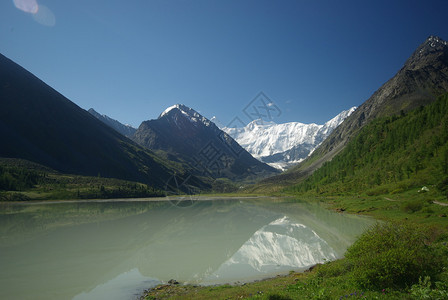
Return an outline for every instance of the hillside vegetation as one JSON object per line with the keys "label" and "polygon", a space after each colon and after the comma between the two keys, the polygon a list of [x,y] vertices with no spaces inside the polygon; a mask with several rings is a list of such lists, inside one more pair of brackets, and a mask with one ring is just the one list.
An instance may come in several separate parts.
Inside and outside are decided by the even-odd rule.
{"label": "hillside vegetation", "polygon": [[18,159],[10,159],[0,158],[0,201],[54,200],[81,199],[135,198],[144,197],[153,197],[166,196],[163,191],[141,183],[111,178],[104,178],[99,175],[97,177],[68,174],[62,174],[44,166],[24,160]]}
{"label": "hillside vegetation", "polygon": [[421,107],[408,113],[397,116],[378,118],[363,128],[355,138],[351,140],[342,152],[324,165],[301,183],[286,190],[290,192],[304,194],[335,195],[345,195],[365,193],[370,196],[375,195],[400,193],[412,188],[425,186],[429,189],[435,189],[446,196],[448,180],[448,94],[444,94],[435,102],[425,107]]}

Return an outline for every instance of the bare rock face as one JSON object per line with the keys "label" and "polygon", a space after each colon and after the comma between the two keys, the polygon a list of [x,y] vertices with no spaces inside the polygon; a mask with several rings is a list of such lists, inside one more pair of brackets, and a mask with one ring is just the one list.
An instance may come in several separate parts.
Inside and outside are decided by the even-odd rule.
{"label": "bare rock face", "polygon": [[310,164],[306,160],[294,168],[290,172],[268,180],[265,182],[296,182],[308,176],[325,162],[330,160],[342,150],[350,139],[355,136],[362,127],[378,117],[396,115],[431,103],[440,95],[448,92],[448,43],[439,37],[431,36],[420,45],[405,63],[395,76],[382,85],[377,91],[354,112],[340,124],[314,152],[310,159]]}
{"label": "bare rock face", "polygon": [[326,141],[322,143],[321,147],[316,150],[316,153],[325,154],[335,149],[342,149],[340,143],[345,144],[359,129],[372,120],[378,117],[398,114],[402,111],[405,112],[428,104],[432,102],[440,95],[448,91],[448,43],[437,37],[430,36],[424,43],[420,45],[394,77],[389,80],[382,86],[349,117],[337,128],[333,132]]}

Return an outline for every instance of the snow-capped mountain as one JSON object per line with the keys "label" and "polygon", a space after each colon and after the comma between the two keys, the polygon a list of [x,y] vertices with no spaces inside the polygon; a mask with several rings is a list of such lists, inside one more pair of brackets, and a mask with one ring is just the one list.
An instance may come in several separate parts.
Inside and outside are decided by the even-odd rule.
{"label": "snow-capped mountain", "polygon": [[181,114],[183,116],[193,124],[197,123],[201,123],[206,126],[208,127],[211,125],[211,121],[204,117],[194,110],[182,104],[177,104],[172,106],[171,106],[166,109],[160,114],[159,119],[169,115],[174,111]]}
{"label": "snow-capped mountain", "polygon": [[198,175],[219,178],[224,177],[232,179],[243,179],[269,176],[279,171],[253,157],[227,134],[221,130],[212,122],[193,109],[181,104],[177,104],[167,108],[157,119],[142,122],[132,138],[138,144],[152,150],[160,150],[168,154],[168,159],[187,162],[197,171]]}
{"label": "snow-capped mountain", "polygon": [[256,120],[241,128],[229,128],[225,127],[221,129],[232,137],[244,148],[256,158],[277,168],[281,169],[285,169],[301,161],[314,151],[315,148],[346,118],[356,109],[356,106],[342,112],[324,124],[320,125],[312,123],[308,124],[297,122],[292,122],[281,124]]}

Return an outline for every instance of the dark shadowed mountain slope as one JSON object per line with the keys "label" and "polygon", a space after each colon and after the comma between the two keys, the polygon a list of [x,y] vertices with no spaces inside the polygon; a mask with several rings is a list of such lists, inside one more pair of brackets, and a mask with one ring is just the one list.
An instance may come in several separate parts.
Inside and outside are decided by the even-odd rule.
{"label": "dark shadowed mountain slope", "polygon": [[315,151],[310,157],[296,167],[281,175],[268,179],[263,183],[268,185],[275,184],[286,185],[296,183],[310,175],[325,162],[330,160],[344,148],[350,139],[354,138],[361,128],[378,117],[396,115],[433,102],[440,95],[448,91],[448,43],[437,37],[431,36],[424,43],[420,45],[394,77],[381,86],[378,90],[341,124],[330,135]]}
{"label": "dark shadowed mountain slope", "polygon": [[178,166],[165,161],[126,138],[85,111],[63,96],[29,72],[0,54],[0,136],[1,140],[0,157],[21,158],[47,166],[64,173],[68,173],[95,176],[110,177],[143,182],[159,187],[163,187],[166,181]]}
{"label": "dark shadowed mountain slope", "polygon": [[91,107],[88,111],[88,112],[98,119],[104,123],[108,125],[123,135],[127,137],[131,137],[136,131],[136,129],[129,125],[122,124],[122,123],[105,115],[103,115],[97,112],[92,108]]}
{"label": "dark shadowed mountain slope", "polygon": [[187,162],[196,169],[197,173],[205,176],[217,178],[222,177],[233,179],[244,179],[270,175],[277,173],[278,171],[271,167],[255,159],[226,133],[221,130],[213,123],[192,109],[183,105],[177,104],[167,109],[160,115],[158,119],[143,122],[139,127],[133,138],[139,144],[152,150],[163,150],[178,158]]}

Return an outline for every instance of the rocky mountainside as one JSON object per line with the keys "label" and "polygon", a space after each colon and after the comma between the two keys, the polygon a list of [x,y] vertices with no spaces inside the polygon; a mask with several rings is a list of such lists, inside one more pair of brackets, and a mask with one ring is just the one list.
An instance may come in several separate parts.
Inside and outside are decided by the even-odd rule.
{"label": "rocky mountainside", "polygon": [[169,153],[169,158],[185,161],[195,168],[198,175],[216,178],[224,177],[234,180],[238,180],[271,175],[277,173],[275,169],[257,160],[245,150],[232,138],[226,133],[219,129],[215,124],[192,109],[184,105],[178,104],[167,108],[157,119],[142,122],[132,139],[136,142],[150,150],[161,150]]}
{"label": "rocky mountainside", "polygon": [[325,162],[330,160],[342,150],[350,139],[354,137],[362,127],[378,117],[404,113],[412,109],[434,102],[438,96],[448,91],[448,43],[440,38],[431,36],[417,48],[397,74],[384,84],[352,114],[333,131],[328,137],[313,153],[309,158],[279,177],[268,179],[264,183],[294,183],[304,179]]}
{"label": "rocky mountainside", "polygon": [[281,124],[277,124],[273,122],[263,122],[259,120],[254,120],[245,127],[237,128],[221,128],[231,136],[244,148],[256,158],[274,167],[281,169],[285,169],[300,162],[308,156],[336,127],[356,109],[356,106],[342,112],[324,124],[320,125],[312,123],[308,124],[297,122],[292,122]]}
{"label": "rocky mountainside", "polygon": [[18,158],[41,164],[63,173],[116,178],[142,182],[162,189],[167,181],[176,171],[179,177],[183,172],[177,165],[160,158],[150,151],[141,147],[106,125],[47,85],[32,74],[4,56],[0,54],[0,135],[2,142],[0,149],[0,157],[13,158]]}
{"label": "rocky mountainside", "polygon": [[122,123],[105,115],[103,115],[97,112],[92,108],[91,107],[88,111],[88,112],[98,119],[104,123],[108,125],[123,135],[127,137],[131,137],[136,131],[136,129],[129,125],[122,124]]}

